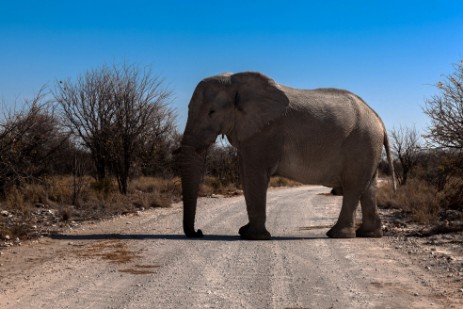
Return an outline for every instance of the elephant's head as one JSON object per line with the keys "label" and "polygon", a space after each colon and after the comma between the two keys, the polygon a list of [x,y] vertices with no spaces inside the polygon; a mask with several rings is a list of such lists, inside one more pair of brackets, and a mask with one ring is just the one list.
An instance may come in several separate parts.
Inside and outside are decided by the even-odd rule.
{"label": "elephant's head", "polygon": [[183,225],[185,234],[189,237],[202,237],[202,231],[195,231],[194,226],[198,189],[202,174],[206,150],[216,139],[219,134],[226,134],[233,146],[238,147],[243,142],[257,134],[274,121],[284,115],[289,102],[285,94],[273,80],[259,73],[246,72],[235,74],[224,74],[205,79],[199,83],[194,92],[189,105],[188,119],[184,133],[181,147],[178,152],[178,160],[181,172],[184,209]]}

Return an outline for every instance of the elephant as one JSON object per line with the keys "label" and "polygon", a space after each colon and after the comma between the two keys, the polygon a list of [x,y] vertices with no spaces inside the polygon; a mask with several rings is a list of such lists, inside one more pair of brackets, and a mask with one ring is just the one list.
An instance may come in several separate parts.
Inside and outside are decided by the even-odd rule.
{"label": "elephant", "polygon": [[[335,188],[342,193],[342,207],[337,221],[327,233],[327,237],[338,238],[367,237],[382,237],[382,227],[376,204],[377,170],[384,145],[389,165],[393,168],[388,137],[384,124],[379,115],[358,96],[348,91],[332,88],[308,90],[297,89],[279,84],[264,74],[256,72],[226,73],[203,79],[195,89],[188,107],[188,117],[180,147],[176,153],[182,182],[183,200],[183,227],[186,237],[203,237],[202,230],[194,230],[198,191],[204,167],[206,151],[219,135],[225,135],[231,145],[237,148],[241,181],[249,222],[239,229],[240,238],[248,240],[267,240],[272,237],[266,228],[266,197],[269,180],[272,175],[277,175],[310,185],[320,185]],[[355,230],[355,212],[360,201],[363,223]]]}

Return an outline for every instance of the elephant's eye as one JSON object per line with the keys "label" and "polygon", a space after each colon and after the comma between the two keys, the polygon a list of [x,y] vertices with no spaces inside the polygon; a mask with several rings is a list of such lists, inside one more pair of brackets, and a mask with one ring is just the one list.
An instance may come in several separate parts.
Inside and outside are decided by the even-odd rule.
{"label": "elephant's eye", "polygon": [[209,118],[210,117],[216,112],[214,110],[210,110],[208,114]]}

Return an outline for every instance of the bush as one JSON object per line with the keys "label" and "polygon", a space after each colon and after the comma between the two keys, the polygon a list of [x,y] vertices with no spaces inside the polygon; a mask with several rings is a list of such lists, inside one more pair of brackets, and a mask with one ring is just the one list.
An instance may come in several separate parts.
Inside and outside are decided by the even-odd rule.
{"label": "bush", "polygon": [[229,184],[233,184],[236,186],[240,186],[239,168],[239,163],[238,154],[236,149],[230,145],[220,146],[214,143],[208,150],[206,161],[205,172],[205,176],[210,176],[217,179],[218,183],[216,189],[222,186],[226,186]]}
{"label": "bush", "polygon": [[448,180],[440,194],[442,200],[441,204],[444,209],[449,209],[463,211],[463,179],[457,177],[453,177]]}
{"label": "bush", "polygon": [[406,185],[401,186],[394,192],[391,184],[387,184],[379,188],[377,196],[379,207],[386,208],[391,208],[402,209],[407,212],[409,212],[417,223],[424,224],[429,224],[436,223],[439,218],[440,205],[442,201],[441,196],[433,186],[423,181],[414,179],[410,179]]}
{"label": "bush", "polygon": [[169,196],[175,199],[181,197],[181,182],[180,178],[176,177],[168,179],[161,178],[155,177],[140,177],[130,182],[129,188],[129,193],[143,192],[150,193],[157,193],[162,195]]}
{"label": "bush", "polygon": [[214,194],[220,194],[229,196],[232,195],[238,195],[241,189],[237,184],[224,181],[216,177],[210,176],[205,176],[200,186],[198,196],[210,196]]}
{"label": "bush", "polygon": [[96,220],[108,218],[117,215],[132,213],[141,210],[156,207],[169,207],[173,200],[180,200],[180,179],[163,179],[144,177],[134,182],[128,195],[123,195],[116,189],[114,180],[108,179],[104,182],[96,182],[93,178],[85,177],[82,191],[79,196],[79,204],[73,204],[74,180],[73,176],[57,176],[48,178],[45,182],[24,183],[21,187],[12,186],[4,198],[0,200],[0,210],[5,211],[0,217],[0,240],[7,236],[11,239],[36,237],[44,233],[49,233],[52,226],[54,229],[65,226],[73,221]]}
{"label": "bush", "polygon": [[277,176],[275,177],[271,177],[269,184],[269,187],[291,187],[298,186],[302,185],[300,183],[283,177]]}
{"label": "bush", "polygon": [[0,194],[5,196],[10,189],[14,186],[19,186],[25,183],[33,181],[43,181],[46,176],[53,174],[53,169],[56,163],[69,145],[68,135],[62,132],[58,119],[54,114],[52,109],[48,104],[44,103],[44,94],[41,92],[21,110],[18,110],[6,113],[0,117]]}
{"label": "bush", "polygon": [[110,193],[114,193],[116,190],[116,184],[113,179],[109,178],[110,177],[106,177],[99,181],[97,181],[92,183],[92,188],[96,191],[102,193],[106,196],[110,194]]}

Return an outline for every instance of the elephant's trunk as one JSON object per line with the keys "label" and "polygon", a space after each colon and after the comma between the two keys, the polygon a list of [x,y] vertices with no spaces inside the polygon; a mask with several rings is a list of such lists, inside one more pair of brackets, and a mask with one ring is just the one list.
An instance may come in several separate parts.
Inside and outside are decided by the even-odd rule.
{"label": "elephant's trunk", "polygon": [[194,227],[196,211],[198,192],[204,165],[205,154],[200,154],[192,147],[182,146],[177,153],[177,158],[181,173],[182,184],[183,204],[184,209],[183,214],[183,226],[184,232],[187,237],[202,237],[203,235],[201,230],[195,231]]}

